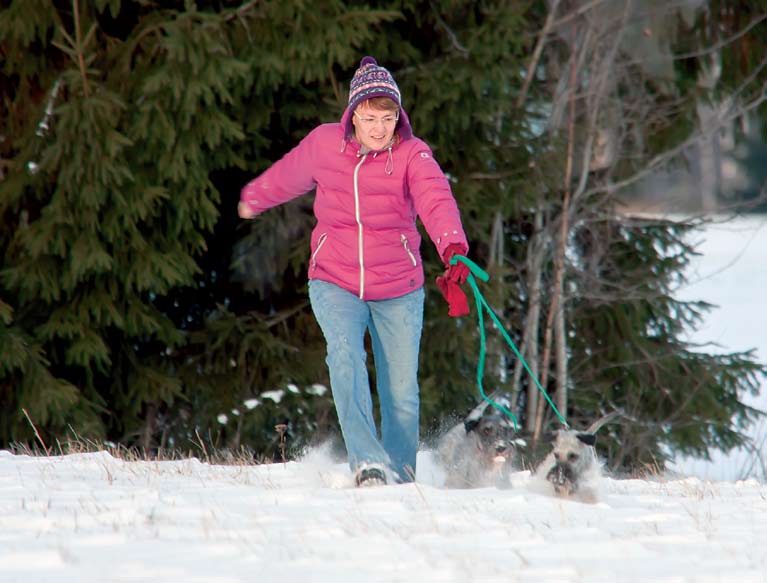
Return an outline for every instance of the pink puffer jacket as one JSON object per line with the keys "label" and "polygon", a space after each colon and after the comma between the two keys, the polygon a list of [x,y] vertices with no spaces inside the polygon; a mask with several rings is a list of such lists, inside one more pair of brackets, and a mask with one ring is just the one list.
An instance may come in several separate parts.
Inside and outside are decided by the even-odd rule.
{"label": "pink puffer jacket", "polygon": [[312,131],[290,152],[242,189],[241,200],[257,214],[317,188],[314,207],[317,224],[312,233],[309,277],[333,283],[367,300],[389,299],[403,295],[423,286],[424,276],[420,253],[420,236],[416,226],[416,216],[420,217],[440,256],[449,244],[458,243],[467,252],[468,248],[458,209],[447,180],[426,144],[412,135],[406,113],[401,112],[399,138],[388,150],[361,154],[361,147],[355,140],[343,137],[351,115],[347,109],[340,123],[323,124]]}

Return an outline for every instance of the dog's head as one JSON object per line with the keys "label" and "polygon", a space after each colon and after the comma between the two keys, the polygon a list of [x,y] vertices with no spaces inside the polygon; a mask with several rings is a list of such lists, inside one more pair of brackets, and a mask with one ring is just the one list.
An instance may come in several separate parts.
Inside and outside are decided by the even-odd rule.
{"label": "dog's head", "polygon": [[595,443],[595,434],[568,430],[559,430],[556,435],[552,452],[553,462],[546,475],[546,479],[553,484],[555,491],[559,494],[571,494],[576,492],[580,479],[595,461],[595,455],[593,447]]}
{"label": "dog's head", "polygon": [[552,452],[554,459],[554,466],[546,477],[555,484],[567,481],[575,483],[582,474],[594,462],[594,443],[596,443],[596,435],[592,433],[585,433],[561,428],[557,433]]}
{"label": "dog's head", "polygon": [[515,428],[513,422],[502,410],[492,405],[491,401],[508,409],[512,406],[508,395],[497,392],[491,395],[490,400],[483,401],[470,412],[464,420],[464,426],[467,435],[474,435],[478,447],[487,460],[502,461],[502,460],[511,461],[517,448],[525,445],[523,440],[515,438]]}
{"label": "dog's head", "polygon": [[553,484],[555,491],[559,494],[571,494],[577,491],[580,479],[598,462],[594,447],[596,440],[596,433],[604,424],[609,422],[621,414],[621,411],[614,411],[602,417],[596,421],[585,431],[580,431],[569,429],[562,429],[557,432],[553,445],[552,456],[546,472],[546,479]]}
{"label": "dog's head", "polygon": [[506,456],[510,455],[515,445],[514,440],[514,429],[512,424],[505,416],[495,412],[487,412],[478,419],[471,419],[467,418],[464,423],[467,434],[473,432],[477,436],[478,442],[483,452],[489,455],[495,456],[499,455]]}

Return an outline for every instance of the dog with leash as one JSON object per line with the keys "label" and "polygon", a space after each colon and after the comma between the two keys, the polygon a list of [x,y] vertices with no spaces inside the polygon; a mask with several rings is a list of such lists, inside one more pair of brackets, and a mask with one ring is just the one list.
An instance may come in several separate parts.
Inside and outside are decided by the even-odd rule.
{"label": "dog with leash", "polygon": [[621,413],[616,411],[604,416],[590,425],[584,432],[571,429],[561,429],[556,434],[552,450],[534,472],[534,482],[538,488],[557,497],[577,500],[582,502],[593,503],[597,501],[597,484],[601,474],[601,467],[595,450],[596,432],[605,424],[611,421]]}
{"label": "dog with leash", "polygon": [[[514,439],[514,427],[511,420],[487,401],[483,401],[470,412],[461,423],[456,424],[439,440],[436,450],[437,457],[446,474],[445,487],[465,489],[495,486],[501,488],[511,488],[510,475],[514,468],[516,448],[525,444],[520,440]],[[511,402],[506,398],[494,395],[489,398],[507,409]]]}

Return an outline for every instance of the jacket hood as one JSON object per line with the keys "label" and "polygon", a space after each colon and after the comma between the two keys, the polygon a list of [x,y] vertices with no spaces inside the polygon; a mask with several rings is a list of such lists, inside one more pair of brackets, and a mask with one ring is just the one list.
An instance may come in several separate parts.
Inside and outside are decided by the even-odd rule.
{"label": "jacket hood", "polygon": [[[406,111],[400,105],[399,114],[399,119],[395,131],[400,136],[402,140],[406,140],[412,138],[413,136],[412,128]],[[346,141],[350,140],[353,134],[353,128],[352,119],[353,111],[347,106],[341,118],[341,125],[344,131],[344,140]]]}

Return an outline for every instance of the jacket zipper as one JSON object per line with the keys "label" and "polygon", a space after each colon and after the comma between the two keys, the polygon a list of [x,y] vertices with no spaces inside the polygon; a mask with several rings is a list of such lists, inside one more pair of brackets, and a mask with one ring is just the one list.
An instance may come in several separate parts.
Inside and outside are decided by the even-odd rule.
{"label": "jacket zipper", "polygon": [[355,216],[358,226],[358,249],[360,272],[359,298],[362,299],[364,295],[364,268],[363,245],[363,227],[361,222],[360,209],[360,201],[359,197],[358,178],[359,169],[364,162],[368,154],[364,154],[359,162],[356,166],[354,171],[353,180],[355,204]]}
{"label": "jacket zipper", "polygon": [[322,247],[326,241],[327,237],[327,233],[322,233],[318,240],[317,246],[311,258],[311,263],[312,269],[316,268],[316,263],[317,265],[316,259],[317,255]]}
{"label": "jacket zipper", "polygon": [[401,234],[401,241],[403,246],[405,250],[409,256],[413,265],[416,266],[417,264],[416,258],[409,248],[409,243],[405,234]]}

